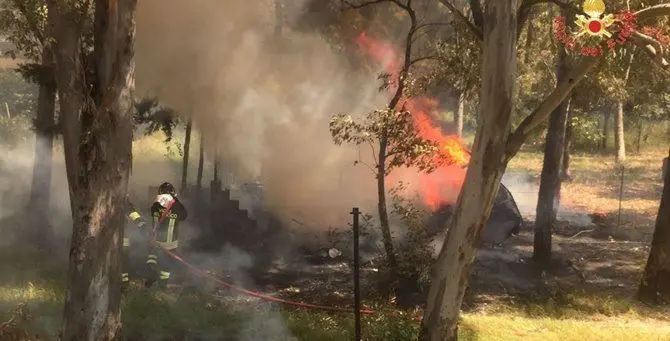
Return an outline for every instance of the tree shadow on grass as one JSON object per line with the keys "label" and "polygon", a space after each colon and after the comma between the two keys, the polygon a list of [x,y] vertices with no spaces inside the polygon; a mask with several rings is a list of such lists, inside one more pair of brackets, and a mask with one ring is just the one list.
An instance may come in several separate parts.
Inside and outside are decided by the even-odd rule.
{"label": "tree shadow on grass", "polygon": [[477,341],[482,340],[479,332],[473,325],[468,323],[461,320],[459,326],[458,339],[462,341]]}

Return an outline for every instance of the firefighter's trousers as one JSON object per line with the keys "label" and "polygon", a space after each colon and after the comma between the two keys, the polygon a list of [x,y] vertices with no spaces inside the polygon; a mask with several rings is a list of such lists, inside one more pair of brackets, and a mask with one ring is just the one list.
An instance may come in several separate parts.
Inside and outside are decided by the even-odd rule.
{"label": "firefighter's trousers", "polygon": [[[150,249],[146,262],[149,269],[149,273],[147,279],[147,286],[152,286],[150,285],[157,281],[160,288],[165,288],[170,281],[174,280],[175,270],[177,270],[177,265],[173,258],[171,257],[158,247],[155,246]],[[175,248],[168,251],[177,255],[178,250],[179,249]]]}
{"label": "firefighter's trousers", "polygon": [[122,258],[122,262],[121,267],[122,267],[121,276],[122,286],[128,283],[130,278],[129,273],[131,267],[130,250],[130,238],[123,238]]}

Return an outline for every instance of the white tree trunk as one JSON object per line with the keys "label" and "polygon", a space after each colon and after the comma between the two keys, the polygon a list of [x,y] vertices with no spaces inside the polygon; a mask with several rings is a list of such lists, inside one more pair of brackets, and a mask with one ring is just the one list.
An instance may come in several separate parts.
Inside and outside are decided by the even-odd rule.
{"label": "white tree trunk", "polygon": [[464,113],[465,97],[463,93],[460,93],[458,99],[458,105],[457,110],[455,114],[455,121],[457,133],[458,137],[462,137],[463,133],[464,117]]}
{"label": "white tree trunk", "polygon": [[506,144],[511,128],[511,113],[517,63],[516,48],[518,0],[504,1],[488,0],[485,7],[483,32],[484,36],[483,46],[482,86],[480,114],[471,160],[453,218],[450,222],[447,236],[436,263],[426,307],[420,340],[429,341],[451,341],[457,339],[457,327],[460,310],[472,263],[475,256],[475,244],[481,231],[489,216],[505,167]]}
{"label": "white tree trunk", "polygon": [[624,113],[625,113],[623,100],[617,103],[617,109],[615,123],[615,140],[616,158],[616,162],[619,163],[625,162],[626,156],[625,140],[624,123]]}

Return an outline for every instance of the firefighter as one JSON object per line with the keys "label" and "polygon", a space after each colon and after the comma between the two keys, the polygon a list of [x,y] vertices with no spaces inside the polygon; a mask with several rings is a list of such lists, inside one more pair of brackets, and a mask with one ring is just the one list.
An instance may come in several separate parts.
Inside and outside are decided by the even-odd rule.
{"label": "firefighter", "polygon": [[134,225],[143,231],[147,224],[141,215],[136,210],[128,197],[126,197],[126,201],[127,211],[126,218],[129,223],[125,225],[124,231],[123,246],[122,252],[123,256],[122,261],[122,271],[121,276],[122,286],[122,290],[126,290],[128,286],[130,277],[129,272],[131,267],[130,248],[130,238],[127,233],[128,231],[127,227],[130,225]]}
{"label": "firefighter", "polygon": [[[179,223],[187,218],[187,211],[183,204],[177,199],[177,195],[173,185],[167,182],[159,185],[158,194],[154,202],[151,207],[151,212],[153,220],[155,242],[162,248],[173,253],[177,252],[179,245],[178,239]],[[155,246],[152,247],[147,259],[147,264],[150,270],[150,273],[145,284],[147,288],[151,287],[158,279],[159,288],[165,288],[168,282],[173,274],[174,262],[172,258],[162,250]]]}

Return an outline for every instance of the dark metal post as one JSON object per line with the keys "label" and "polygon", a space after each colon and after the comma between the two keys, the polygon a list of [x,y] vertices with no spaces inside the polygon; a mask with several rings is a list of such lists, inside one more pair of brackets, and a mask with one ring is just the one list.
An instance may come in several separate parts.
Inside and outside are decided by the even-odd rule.
{"label": "dark metal post", "polygon": [[360,314],[361,308],[360,285],[360,270],[359,247],[359,219],[360,211],[358,207],[354,207],[351,213],[353,216],[353,238],[354,246],[353,244],[354,260],[354,300],[355,328],[355,341],[361,341],[361,318]]}

